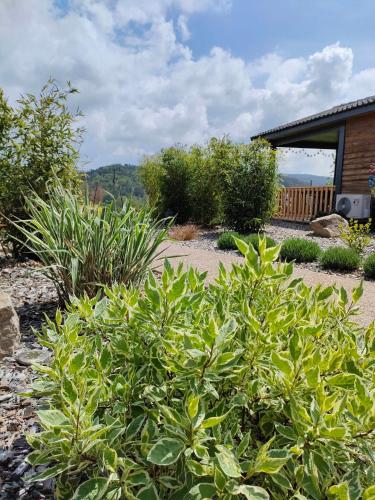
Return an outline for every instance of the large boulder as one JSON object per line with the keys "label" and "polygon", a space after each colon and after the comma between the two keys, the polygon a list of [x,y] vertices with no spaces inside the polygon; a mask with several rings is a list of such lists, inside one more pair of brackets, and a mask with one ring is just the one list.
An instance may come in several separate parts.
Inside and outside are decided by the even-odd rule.
{"label": "large boulder", "polygon": [[341,233],[340,226],[347,226],[348,224],[344,218],[337,214],[332,214],[327,216],[321,217],[314,220],[310,223],[310,229],[317,235],[322,237],[331,238],[339,237]]}
{"label": "large boulder", "polygon": [[6,293],[0,292],[0,360],[5,357],[13,355],[15,349],[18,347],[20,339],[19,320],[12,304],[10,296]]}

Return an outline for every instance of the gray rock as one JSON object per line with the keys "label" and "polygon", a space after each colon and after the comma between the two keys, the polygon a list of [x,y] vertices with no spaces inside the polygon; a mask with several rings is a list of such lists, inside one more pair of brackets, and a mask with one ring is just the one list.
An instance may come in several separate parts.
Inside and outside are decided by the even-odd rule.
{"label": "gray rock", "polygon": [[45,364],[49,362],[51,356],[50,352],[46,350],[36,349],[22,349],[16,353],[15,358],[18,363],[25,366],[30,366],[35,363],[41,364]]}
{"label": "gray rock", "polygon": [[19,345],[20,337],[19,320],[11,301],[10,296],[4,292],[0,292],[0,361],[5,357],[13,355],[14,351]]}
{"label": "gray rock", "polygon": [[344,218],[337,214],[332,214],[327,216],[321,217],[316,219],[310,223],[310,228],[316,235],[327,238],[334,238],[339,237],[341,233],[340,226],[347,226],[348,224]]}

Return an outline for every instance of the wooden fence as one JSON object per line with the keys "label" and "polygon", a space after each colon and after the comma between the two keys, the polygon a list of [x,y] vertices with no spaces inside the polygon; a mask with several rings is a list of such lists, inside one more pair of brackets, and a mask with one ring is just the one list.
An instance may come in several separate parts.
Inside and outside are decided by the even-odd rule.
{"label": "wooden fence", "polygon": [[274,218],[291,221],[301,221],[306,222],[316,217],[319,212],[330,212],[333,207],[334,186],[309,186],[305,187],[290,187],[280,189],[277,202],[277,212]]}

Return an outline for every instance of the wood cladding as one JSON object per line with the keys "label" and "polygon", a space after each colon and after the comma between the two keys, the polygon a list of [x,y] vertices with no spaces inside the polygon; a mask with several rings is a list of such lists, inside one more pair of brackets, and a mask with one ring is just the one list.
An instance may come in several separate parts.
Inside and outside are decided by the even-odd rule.
{"label": "wood cladding", "polygon": [[342,180],[342,193],[363,194],[370,194],[370,189],[368,183],[368,171],[371,164],[375,164],[375,112],[357,117],[351,118],[346,121],[344,158]]}

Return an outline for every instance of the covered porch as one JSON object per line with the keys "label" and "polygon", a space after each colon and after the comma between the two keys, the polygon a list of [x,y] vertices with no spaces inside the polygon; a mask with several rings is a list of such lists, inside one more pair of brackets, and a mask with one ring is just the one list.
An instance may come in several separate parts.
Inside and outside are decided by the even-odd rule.
{"label": "covered porch", "polygon": [[308,221],[320,214],[332,211],[335,207],[335,201],[338,194],[371,195],[369,174],[375,165],[375,96],[371,96],[334,107],[327,110],[269,130],[252,137],[252,139],[261,137],[269,141],[274,148],[294,148],[330,150],[335,151],[335,166],[332,186],[287,187],[280,190],[278,202],[278,212],[276,217],[285,220]]}
{"label": "covered porch", "polygon": [[335,203],[335,195],[341,193],[345,130],[345,126],[335,126],[313,131],[301,132],[296,135],[289,132],[288,134],[278,134],[282,137],[270,139],[271,144],[276,148],[296,148],[320,150],[333,150],[335,153],[335,163],[333,185],[319,186],[312,185],[297,187],[285,187],[281,188],[278,194],[277,207],[275,218],[288,221],[308,222],[318,216],[330,213],[334,209]]}

